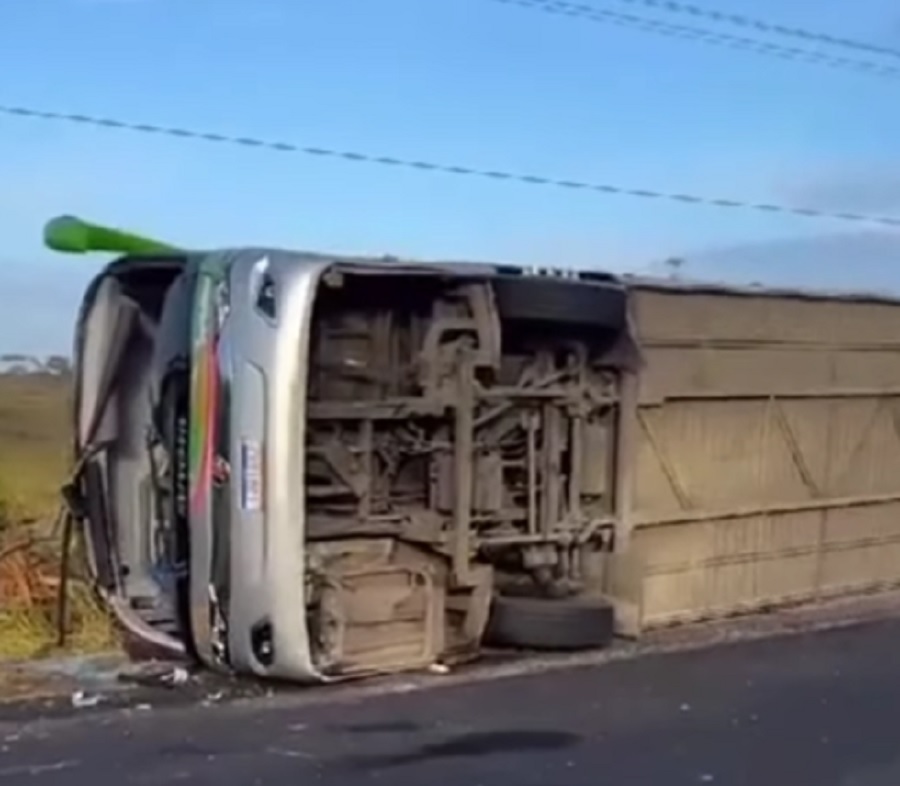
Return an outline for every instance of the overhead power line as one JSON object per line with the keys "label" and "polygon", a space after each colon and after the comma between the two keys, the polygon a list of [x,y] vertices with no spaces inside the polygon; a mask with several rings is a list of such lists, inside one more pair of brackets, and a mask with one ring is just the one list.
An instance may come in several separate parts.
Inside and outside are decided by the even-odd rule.
{"label": "overhead power line", "polygon": [[793,62],[804,63],[889,79],[900,79],[900,67],[880,63],[869,60],[853,59],[781,44],[775,44],[755,38],[732,35],[707,28],[676,24],[634,14],[623,13],[596,6],[558,0],[492,0],[505,5],[515,6],[553,15],[597,23],[618,26],[678,39],[686,40]]}
{"label": "overhead power line", "polygon": [[684,204],[762,212],[896,227],[900,225],[900,217],[871,215],[848,212],[835,212],[807,207],[710,197],[601,183],[456,165],[311,146],[305,144],[229,135],[183,128],[131,122],[105,117],[45,110],[22,106],[0,105],[0,115],[77,125],[203,142],[337,159],[355,163],[362,163],[522,184],[637,198],[676,202]]}
{"label": "overhead power line", "polygon": [[739,27],[771,35],[792,38],[810,43],[821,44],[858,52],[900,58],[900,50],[870,42],[836,36],[823,32],[800,27],[786,25],[772,21],[729,12],[724,12],[675,0],[617,0],[633,6],[642,6],[667,13],[684,15]]}

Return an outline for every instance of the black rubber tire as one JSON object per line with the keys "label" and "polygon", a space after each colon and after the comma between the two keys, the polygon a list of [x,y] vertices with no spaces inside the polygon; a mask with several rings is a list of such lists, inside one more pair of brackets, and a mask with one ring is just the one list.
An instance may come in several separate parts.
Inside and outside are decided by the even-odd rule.
{"label": "black rubber tire", "polygon": [[580,598],[555,599],[509,596],[495,596],[484,638],[485,645],[535,650],[569,651],[604,648],[610,644],[614,635],[614,613],[611,605],[601,600]]}
{"label": "black rubber tire", "polygon": [[627,294],[622,287],[613,285],[537,276],[510,277],[495,278],[493,285],[497,306],[501,319],[551,323],[595,330],[620,330],[625,326]]}

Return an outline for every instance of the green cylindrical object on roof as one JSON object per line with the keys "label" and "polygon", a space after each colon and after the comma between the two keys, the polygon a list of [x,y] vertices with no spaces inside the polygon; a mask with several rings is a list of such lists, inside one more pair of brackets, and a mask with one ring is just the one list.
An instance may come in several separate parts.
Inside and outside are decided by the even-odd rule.
{"label": "green cylindrical object on roof", "polygon": [[59,216],[48,221],[44,228],[44,243],[49,249],[66,253],[76,253],[105,252],[132,255],[146,255],[170,253],[180,251],[177,247],[132,233],[88,222],[73,216]]}

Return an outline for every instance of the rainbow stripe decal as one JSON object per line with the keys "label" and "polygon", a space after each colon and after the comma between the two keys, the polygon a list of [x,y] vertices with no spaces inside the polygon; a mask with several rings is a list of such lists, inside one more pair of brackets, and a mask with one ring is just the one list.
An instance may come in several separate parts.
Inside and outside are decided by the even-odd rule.
{"label": "rainbow stripe decal", "polygon": [[190,512],[192,516],[202,516],[208,511],[212,487],[218,402],[220,383],[218,356],[218,317],[214,304],[221,273],[217,270],[201,269],[196,292],[193,318],[189,426],[189,470]]}

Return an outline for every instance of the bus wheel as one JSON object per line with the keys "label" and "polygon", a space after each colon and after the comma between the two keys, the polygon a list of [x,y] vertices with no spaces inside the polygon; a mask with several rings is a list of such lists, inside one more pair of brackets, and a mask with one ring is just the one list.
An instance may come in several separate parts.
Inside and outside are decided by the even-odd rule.
{"label": "bus wheel", "polygon": [[611,643],[614,632],[614,615],[612,606],[603,600],[592,598],[572,598],[560,599],[506,596],[495,596],[484,638],[485,645],[537,650],[579,650],[603,648]]}

